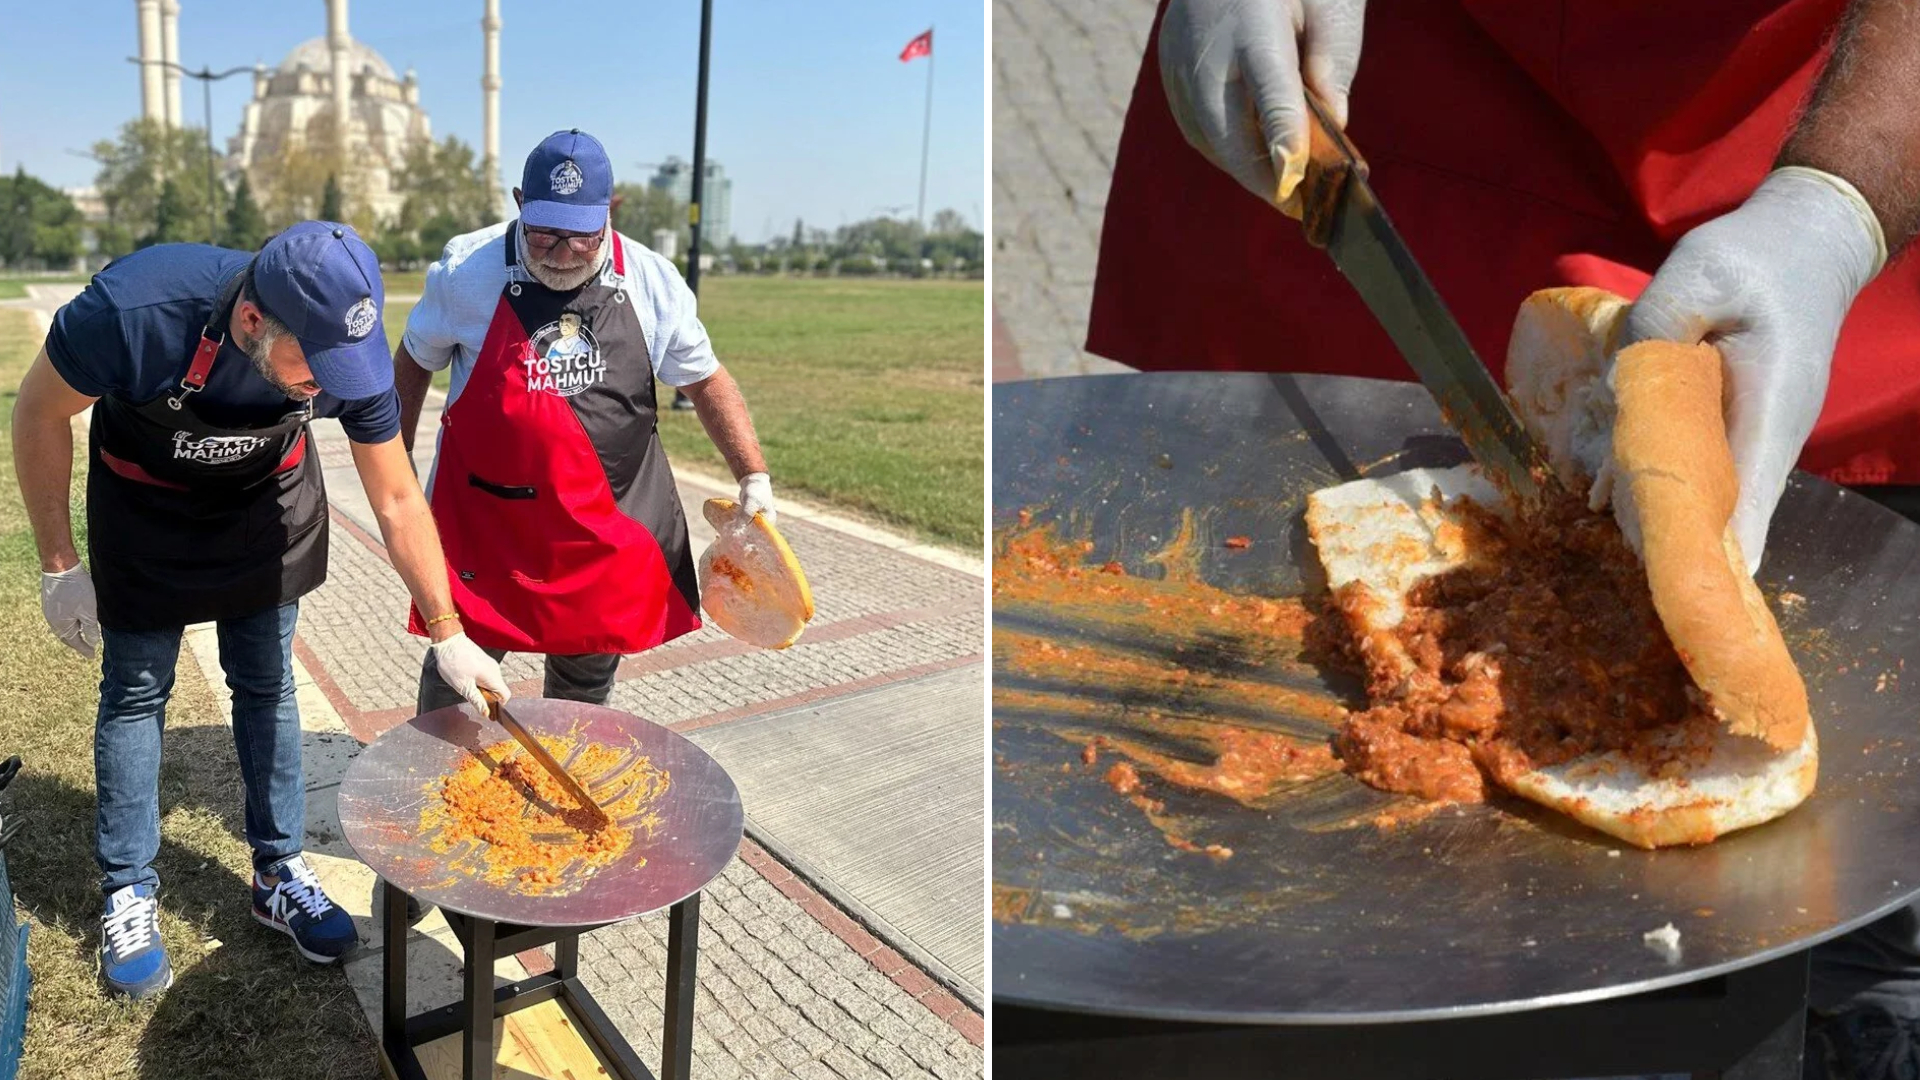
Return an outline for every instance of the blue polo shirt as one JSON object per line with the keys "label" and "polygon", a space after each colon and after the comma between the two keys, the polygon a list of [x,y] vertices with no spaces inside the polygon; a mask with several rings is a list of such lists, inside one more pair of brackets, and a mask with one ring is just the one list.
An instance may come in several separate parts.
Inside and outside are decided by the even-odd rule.
{"label": "blue polo shirt", "polygon": [[[223,286],[250,263],[252,254],[200,244],[169,244],[147,248],[115,261],[94,277],[88,287],[56,314],[44,346],[54,368],[74,390],[91,397],[112,396],[138,406],[173,391],[185,373]],[[208,425],[235,428],[267,426],[280,420],[295,404],[258,373],[252,361],[229,338],[218,354],[205,387],[190,398],[195,413]],[[338,417],[350,440],[363,443],[384,443],[399,434],[399,403],[395,390],[349,402],[323,392],[312,399],[315,417]]]}

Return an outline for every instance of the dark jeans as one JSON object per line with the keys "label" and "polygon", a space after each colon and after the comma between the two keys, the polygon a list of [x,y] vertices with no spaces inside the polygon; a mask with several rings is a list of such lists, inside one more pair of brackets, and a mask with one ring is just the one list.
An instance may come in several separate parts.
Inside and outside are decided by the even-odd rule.
{"label": "dark jeans", "polygon": [[[546,655],[543,697],[604,705],[610,695],[621,654],[581,654],[577,655]],[[424,658],[417,699],[417,712],[424,713],[457,704],[465,700],[442,679],[430,652]],[[498,661],[505,656],[505,650],[486,649],[487,653]]]}
{"label": "dark jeans", "polygon": [[[1827,1013],[1848,1006],[1875,1006],[1905,1017],[1920,1017],[1920,904],[1901,908],[1876,921],[1813,949],[1810,998],[1813,1008]],[[1920,521],[1920,486],[1879,485],[1849,489],[1916,521]]]}
{"label": "dark jeans", "polygon": [[[159,781],[163,728],[184,626],[131,632],[102,628],[102,671],[95,746],[97,808],[96,849],[103,890],[110,893],[129,885],[159,882],[151,864],[159,849]],[[295,697],[291,647],[299,607],[296,603],[217,624],[220,661],[233,696],[232,729],[245,791],[245,833],[258,871],[303,848],[305,795],[301,764],[301,731]]]}

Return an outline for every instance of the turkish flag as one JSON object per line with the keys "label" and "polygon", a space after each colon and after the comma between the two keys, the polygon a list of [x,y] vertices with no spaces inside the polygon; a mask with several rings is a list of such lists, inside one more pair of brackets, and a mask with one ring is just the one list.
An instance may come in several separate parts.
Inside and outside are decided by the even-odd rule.
{"label": "turkish flag", "polygon": [[932,51],[933,31],[929,29],[909,42],[903,50],[899,58],[903,62],[908,62],[918,57],[931,55]]}

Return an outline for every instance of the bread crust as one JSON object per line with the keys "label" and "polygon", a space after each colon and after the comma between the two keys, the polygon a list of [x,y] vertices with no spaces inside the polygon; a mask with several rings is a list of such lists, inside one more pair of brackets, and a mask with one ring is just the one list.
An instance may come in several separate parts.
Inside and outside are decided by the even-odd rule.
{"label": "bread crust", "polygon": [[1679,655],[1713,710],[1734,733],[1756,737],[1782,753],[1801,744],[1811,720],[1806,690],[1774,618],[1749,573],[1729,525],[1738,497],[1738,484],[1722,415],[1723,360],[1714,347],[1648,340],[1619,352],[1612,381],[1617,410],[1613,435],[1614,500],[1631,502],[1654,605]]}

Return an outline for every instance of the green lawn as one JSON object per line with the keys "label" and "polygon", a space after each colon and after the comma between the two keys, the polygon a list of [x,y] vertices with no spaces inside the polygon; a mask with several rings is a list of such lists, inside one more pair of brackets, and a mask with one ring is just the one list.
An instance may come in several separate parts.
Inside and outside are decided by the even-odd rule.
{"label": "green lawn", "polygon": [[[980,282],[921,281],[715,276],[702,281],[701,314],[719,356],[742,385],[768,458],[777,493],[790,492],[951,547],[978,552],[983,536],[984,445],[984,289]],[[724,474],[724,465],[692,413],[667,413],[661,420],[662,439],[677,464]],[[406,304],[389,304],[386,316],[388,334],[397,343],[404,326]],[[672,391],[662,388],[662,406],[672,399]]]}
{"label": "green lawn", "polygon": [[99,984],[95,960],[101,903],[93,854],[93,735],[99,668],[60,644],[45,627],[38,600],[38,561],[12,469],[10,419],[17,386],[41,340],[28,312],[0,310],[0,566],[0,729],[0,757],[19,753],[25,765],[0,800],[8,818],[26,822],[5,852],[22,915],[32,924],[28,959],[33,976],[21,1080],[90,1080],[103,1076],[250,1078],[263,1076],[358,1077],[377,1075],[372,1035],[342,972],[310,965],[295,954],[286,938],[254,923],[250,913],[250,857],[241,833],[242,795],[231,733],[192,657],[183,649],[168,715],[160,789],[162,844],[156,867],[162,878],[162,930],[176,974],[176,985],[156,1001],[134,1004],[108,997]]}
{"label": "green lawn", "polygon": [[60,275],[17,277],[0,276],[0,299],[17,299],[26,297],[25,285],[33,284],[84,283],[90,280],[90,275]]}

